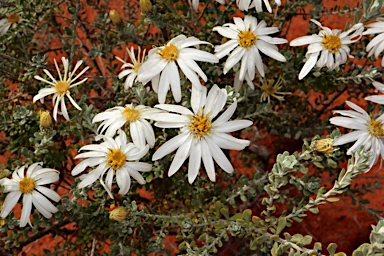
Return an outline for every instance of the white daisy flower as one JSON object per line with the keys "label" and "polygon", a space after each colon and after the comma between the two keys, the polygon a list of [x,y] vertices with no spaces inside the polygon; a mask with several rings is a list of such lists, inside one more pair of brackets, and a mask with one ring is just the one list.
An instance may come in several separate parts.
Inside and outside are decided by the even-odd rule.
{"label": "white daisy flower", "polygon": [[[269,0],[236,0],[236,2],[238,6],[241,11],[247,11],[252,8],[255,7],[257,12],[263,12],[262,6],[262,2],[264,2],[265,5],[269,13],[270,12],[271,14],[272,10],[272,9],[269,3]],[[274,0],[277,5],[280,6],[281,4],[281,0]]]}
{"label": "white daisy flower", "polygon": [[209,178],[211,181],[215,181],[215,169],[213,159],[226,173],[233,173],[233,167],[221,149],[226,149],[241,150],[249,145],[250,141],[235,138],[227,133],[239,130],[252,125],[252,122],[248,120],[238,120],[228,121],[236,109],[237,105],[236,101],[222,114],[217,119],[216,117],[226,104],[227,97],[227,93],[225,89],[220,89],[214,84],[207,97],[205,87],[200,91],[193,89],[192,94],[191,105],[194,112],[182,106],[167,104],[160,104],[155,107],[172,112],[178,113],[180,115],[168,113],[158,115],[160,120],[154,124],[161,128],[180,128],[181,133],[164,144],[154,153],[152,160],[154,161],[161,158],[177,149],[174,159],[169,169],[168,176],[171,176],[178,171],[186,159],[189,157],[188,172],[188,181],[192,184],[198,174],[202,160]]}
{"label": "white daisy flower", "polygon": [[140,57],[141,53],[141,49],[139,45],[138,50],[138,55],[137,60],[134,54],[134,49],[132,46],[130,51],[127,47],[126,49],[129,56],[132,62],[133,63],[128,63],[120,58],[116,56],[116,60],[117,59],[123,63],[123,65],[120,69],[126,69],[119,73],[118,78],[120,79],[126,76],[128,76],[127,77],[124,84],[124,89],[127,90],[132,87],[133,83],[137,81],[137,79],[138,71],[142,63],[143,63],[146,51],[144,48],[144,50],[141,59]]}
{"label": "white daisy flower", "polygon": [[383,160],[384,158],[384,145],[383,141],[384,135],[384,114],[383,114],[377,118],[373,118],[364,110],[352,102],[346,101],[346,104],[354,110],[338,110],[333,112],[344,116],[331,117],[330,121],[332,124],[355,130],[334,140],[334,147],[356,141],[353,146],[348,149],[347,154],[350,155],[358,150],[362,146],[364,146],[365,150],[369,150],[373,152],[373,157],[371,165],[374,165],[377,161],[380,155]]}
{"label": "white daisy flower", "polygon": [[[192,0],[192,3],[191,0],[189,0],[189,2],[192,7],[195,11],[199,9],[198,8],[199,0]],[[217,2],[223,5],[225,4],[225,0],[214,0]]]}
{"label": "white daisy flower", "polygon": [[143,148],[148,143],[151,148],[155,145],[155,137],[153,129],[150,123],[145,119],[154,120],[159,113],[163,113],[164,111],[141,105],[135,107],[132,103],[124,107],[118,106],[114,107],[96,115],[93,119],[93,123],[102,121],[98,129],[98,132],[103,133],[106,131],[106,136],[113,137],[118,129],[122,128],[125,125],[129,125],[129,131],[134,144],[140,148]]}
{"label": "white daisy flower", "polygon": [[331,70],[332,70],[338,67],[342,64],[346,63],[348,57],[354,58],[349,54],[350,52],[348,45],[359,40],[362,35],[364,28],[361,23],[355,24],[352,28],[345,32],[341,32],[341,30],[324,27],[317,21],[312,19],[310,20],[322,29],[318,35],[305,36],[294,39],[290,42],[290,46],[294,46],[309,45],[306,55],[306,62],[299,74],[299,80],[303,79],[315,65],[319,68],[326,66]]}
{"label": "white daisy flower", "polygon": [[40,89],[37,95],[34,96],[33,103],[40,99],[41,102],[43,102],[43,98],[51,94],[55,94],[53,95],[52,102],[54,106],[53,116],[56,122],[57,120],[58,106],[61,102],[61,110],[63,115],[66,120],[69,120],[69,116],[66,107],[65,100],[65,96],[67,96],[71,103],[79,110],[81,109],[70,95],[70,89],[85,82],[89,78],[85,78],[78,82],[74,83],[78,78],[86,72],[89,68],[88,66],[85,68],[77,75],[73,79],[73,76],[82,63],[81,59],[77,64],[76,64],[72,72],[68,72],[69,66],[69,62],[67,58],[62,57],[62,61],[64,66],[64,75],[62,76],[59,68],[55,59],[54,61],[60,80],[58,81],[54,78],[48,70],[44,69],[43,70],[49,77],[53,81],[49,81],[39,76],[33,77],[36,79],[52,85],[52,87]]}
{"label": "white daisy flower", "polygon": [[158,93],[158,99],[160,104],[165,102],[167,92],[170,86],[175,100],[180,103],[181,99],[181,92],[179,71],[177,65],[178,65],[186,77],[191,81],[192,85],[200,89],[202,88],[198,75],[205,81],[207,81],[207,77],[195,61],[203,61],[211,63],[218,63],[219,59],[213,54],[193,48],[188,48],[191,46],[196,46],[202,44],[209,44],[208,42],[202,41],[194,37],[187,37],[184,35],[179,35],[171,40],[164,46],[151,49],[148,54],[148,59],[140,66],[137,79],[144,84],[148,83],[151,79],[154,91]]}
{"label": "white daisy flower", "polygon": [[365,100],[368,100],[378,104],[384,105],[384,90],[384,84],[381,83],[376,81],[373,81],[372,84],[375,88],[376,93],[378,91],[382,93],[383,93],[383,94],[379,95],[374,95],[365,97]]}
{"label": "white daisy flower", "polygon": [[[374,54],[375,58],[377,59],[381,52],[383,52],[384,48],[384,18],[378,18],[376,22],[367,25],[367,27],[370,27],[362,34],[364,35],[379,34],[371,40],[366,49],[369,53],[368,52],[368,57],[372,56]],[[381,64],[384,68],[384,59],[383,57]]]}
{"label": "white daisy flower", "polygon": [[[120,189],[118,193],[122,195],[127,194],[130,188],[131,182],[131,176],[137,180],[139,184],[145,184],[145,180],[139,172],[146,172],[151,171],[153,165],[146,163],[136,161],[146,155],[149,149],[148,145],[140,149],[136,147],[133,143],[128,143],[126,133],[120,130],[118,130],[118,136],[114,139],[111,137],[103,135],[96,136],[96,141],[102,139],[103,143],[83,146],[80,150],[89,150],[89,152],[79,154],[74,159],[87,158],[79,163],[72,171],[73,176],[77,175],[82,172],[88,167],[97,167],[88,173],[81,176],[82,181],[78,184],[78,188],[83,188],[92,184],[99,178],[100,182],[106,190],[110,197],[113,198],[112,189],[113,177],[116,173],[116,182]],[[103,176],[107,172],[106,178],[104,183]]]}
{"label": "white daisy flower", "polygon": [[237,17],[234,18],[234,24],[229,23],[225,24],[221,27],[214,27],[212,31],[216,31],[220,34],[231,39],[223,45],[215,46],[215,55],[220,59],[229,54],[229,56],[224,66],[223,74],[225,74],[236,64],[241,60],[241,65],[237,82],[241,83],[245,80],[253,80],[257,71],[261,76],[265,77],[265,71],[262,59],[259,51],[272,58],[282,62],[286,61],[285,57],[279,53],[276,44],[282,44],[287,42],[287,39],[277,38],[273,38],[266,35],[275,33],[279,31],[277,27],[267,27],[266,22],[262,20],[259,24],[256,18],[251,16],[246,15],[243,20]]}
{"label": "white daisy flower", "polygon": [[60,200],[60,196],[54,191],[44,186],[53,182],[59,180],[59,172],[53,169],[47,168],[43,168],[39,165],[43,163],[35,163],[28,167],[27,174],[24,174],[26,166],[23,166],[13,172],[12,179],[6,178],[0,179],[0,185],[4,187],[4,193],[10,193],[6,196],[0,216],[1,218],[5,218],[15,206],[21,196],[23,197],[22,204],[23,204],[20,222],[20,227],[24,227],[28,222],[31,226],[30,219],[32,204],[44,217],[48,219],[52,217],[52,213],[56,213],[58,210],[47,198],[57,202]]}
{"label": "white daisy flower", "polygon": [[19,23],[22,21],[19,14],[17,13],[10,13],[6,15],[7,17],[0,20],[0,35],[4,35],[8,31],[11,26],[14,27]]}

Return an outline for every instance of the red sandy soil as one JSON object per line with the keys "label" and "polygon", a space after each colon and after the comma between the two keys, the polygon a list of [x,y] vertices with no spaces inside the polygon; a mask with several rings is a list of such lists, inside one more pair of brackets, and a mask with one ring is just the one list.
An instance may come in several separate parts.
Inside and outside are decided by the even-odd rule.
{"label": "red sandy soil", "polygon": [[[320,214],[309,214],[302,223],[295,223],[294,227],[284,230],[292,234],[299,233],[305,235],[310,234],[316,241],[321,242],[325,248],[331,242],[337,243],[339,246],[337,251],[342,251],[351,256],[353,250],[363,243],[369,241],[369,236],[371,229],[370,225],[375,223],[375,219],[367,215],[366,211],[358,210],[356,206],[352,205],[351,200],[343,196],[340,201],[320,206]],[[41,254],[43,248],[52,248],[59,240],[53,239],[50,235],[42,238],[35,243],[24,248],[25,255]],[[306,35],[309,21],[305,20],[301,17],[295,17],[291,30],[287,37],[288,41],[300,36]],[[384,179],[379,168],[374,168],[369,173],[362,175],[355,180],[353,184],[357,184],[383,180]],[[380,190],[372,194],[366,194],[364,197],[370,200],[369,206],[379,209],[384,209],[384,204],[382,198],[384,198],[384,191]],[[344,29],[346,20],[341,18],[337,15],[333,15],[322,21],[324,25],[333,28]],[[357,1],[353,0],[333,1],[328,0],[323,2],[329,7],[333,6],[337,3],[339,5],[348,4],[355,7]],[[235,169],[240,173],[249,173],[250,170],[242,167],[239,162],[235,162]],[[164,243],[169,248],[174,248],[174,237],[168,237]],[[122,13],[118,4],[111,5],[111,9],[115,9]],[[5,158],[10,156],[6,154],[5,156],[0,156],[0,162],[5,163]],[[286,141],[287,146],[293,144],[292,141]],[[300,142],[294,141],[295,145],[300,145]],[[331,181],[328,182],[327,187],[331,187]],[[298,149],[287,148],[288,150],[293,151]],[[346,99],[340,98],[340,102]]]}

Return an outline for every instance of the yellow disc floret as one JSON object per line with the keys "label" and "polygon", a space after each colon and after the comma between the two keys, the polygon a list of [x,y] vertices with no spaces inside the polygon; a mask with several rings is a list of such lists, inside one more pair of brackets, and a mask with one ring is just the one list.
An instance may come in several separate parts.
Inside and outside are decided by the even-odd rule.
{"label": "yellow disc floret", "polygon": [[134,68],[135,73],[138,73],[138,71],[141,65],[141,63],[137,63],[133,65],[133,70]]}
{"label": "yellow disc floret", "polygon": [[338,35],[326,34],[326,36],[325,34],[321,43],[329,52],[334,53],[340,52],[339,51],[340,46],[341,48],[341,41]]}
{"label": "yellow disc floret", "polygon": [[169,45],[164,46],[163,50],[162,50],[159,52],[158,53],[160,56],[170,62],[171,61],[176,61],[179,55],[179,50],[175,45],[171,44]]}
{"label": "yellow disc floret", "polygon": [[198,139],[205,136],[206,135],[210,132],[212,125],[208,115],[204,115],[204,113],[200,115],[198,115],[192,116],[189,125],[190,130],[194,136]]}
{"label": "yellow disc floret", "polygon": [[368,129],[368,132],[372,135],[379,138],[384,138],[384,132],[383,125],[380,121],[376,120],[372,119],[374,120],[370,120],[367,125]]}
{"label": "yellow disc floret", "polygon": [[124,165],[126,161],[126,157],[120,149],[109,149],[110,152],[108,153],[107,158],[107,165],[108,165],[116,171]]}
{"label": "yellow disc floret", "polygon": [[25,177],[20,181],[19,185],[19,189],[21,193],[32,193],[34,190],[36,186],[35,181],[34,179],[26,177]]}
{"label": "yellow disc floret", "polygon": [[249,30],[245,30],[247,31],[241,31],[238,36],[239,45],[242,47],[247,48],[247,49],[251,47],[255,44],[257,40],[257,36]]}
{"label": "yellow disc floret", "polygon": [[139,111],[135,109],[130,107],[126,107],[123,111],[122,116],[123,114],[123,116],[128,122],[132,122],[136,121],[139,117],[140,115]]}
{"label": "yellow disc floret", "polygon": [[16,23],[20,21],[20,18],[18,14],[14,13],[15,14],[11,14],[7,17],[7,21],[10,23]]}
{"label": "yellow disc floret", "polygon": [[58,94],[63,94],[67,93],[68,89],[69,91],[70,86],[67,82],[63,81],[58,81],[55,86],[56,89]]}

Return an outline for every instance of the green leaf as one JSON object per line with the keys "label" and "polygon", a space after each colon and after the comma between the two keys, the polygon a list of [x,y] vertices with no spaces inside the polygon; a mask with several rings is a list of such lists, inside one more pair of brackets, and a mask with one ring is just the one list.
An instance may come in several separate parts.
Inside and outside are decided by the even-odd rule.
{"label": "green leaf", "polygon": [[334,256],[335,253],[337,248],[337,244],[333,243],[332,243],[328,245],[327,249],[330,255],[330,256]]}
{"label": "green leaf", "polygon": [[227,220],[229,218],[229,214],[228,209],[224,208],[221,208],[220,211],[221,215],[222,213],[223,215]]}
{"label": "green leaf", "polygon": [[331,202],[336,202],[340,200],[340,199],[336,197],[331,197],[333,198],[327,198],[326,201]]}
{"label": "green leaf", "polygon": [[282,230],[286,227],[287,223],[287,221],[285,217],[281,217],[279,220],[278,225],[276,229],[275,235],[276,234],[280,234]]}
{"label": "green leaf", "polygon": [[318,214],[319,213],[319,209],[317,207],[315,208],[310,208],[309,211],[315,214]]}
{"label": "green leaf", "polygon": [[242,213],[238,213],[234,215],[230,218],[230,220],[235,221],[241,219],[243,219],[243,214]]}
{"label": "green leaf", "polygon": [[247,209],[243,211],[243,219],[246,220],[244,221],[248,223],[251,222],[252,210],[248,209]]}

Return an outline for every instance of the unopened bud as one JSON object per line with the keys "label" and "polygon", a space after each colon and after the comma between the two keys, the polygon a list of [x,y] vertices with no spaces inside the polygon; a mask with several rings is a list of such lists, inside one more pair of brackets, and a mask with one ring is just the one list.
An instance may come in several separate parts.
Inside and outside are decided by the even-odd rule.
{"label": "unopened bud", "polygon": [[109,17],[114,24],[116,25],[122,22],[122,20],[119,14],[116,10],[111,10],[109,13]]}
{"label": "unopened bud", "polygon": [[124,207],[120,206],[114,209],[115,210],[110,211],[110,215],[109,218],[116,221],[122,221],[127,218],[128,213],[126,209]]}
{"label": "unopened bud", "polygon": [[321,139],[317,141],[316,140],[315,149],[317,151],[325,154],[329,154],[333,152],[334,151],[333,144],[334,140],[331,138],[327,138],[325,139]]}
{"label": "unopened bud", "polygon": [[46,129],[50,127],[52,124],[52,119],[50,114],[49,111],[41,111],[39,112],[40,120],[40,126],[42,129]]}
{"label": "unopened bud", "polygon": [[152,9],[152,4],[150,0],[140,0],[140,6],[143,11],[148,12]]}
{"label": "unopened bud", "polygon": [[[10,175],[10,171],[7,169],[6,169],[4,164],[0,163],[0,179],[2,179],[8,177]],[[0,200],[0,202],[0,212],[1,210],[1,206],[2,204]]]}

